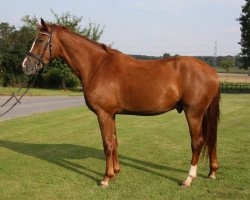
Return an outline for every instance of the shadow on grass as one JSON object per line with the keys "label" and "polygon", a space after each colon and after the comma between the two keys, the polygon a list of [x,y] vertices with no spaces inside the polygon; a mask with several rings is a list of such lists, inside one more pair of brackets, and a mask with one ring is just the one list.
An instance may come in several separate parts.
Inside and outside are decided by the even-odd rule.
{"label": "shadow on grass", "polygon": [[[97,183],[99,183],[100,179],[102,178],[103,174],[75,163],[69,161],[66,159],[81,159],[94,158],[99,159],[104,161],[105,159],[103,151],[95,148],[89,147],[70,144],[36,144],[17,142],[0,140],[0,146],[22,154],[35,157],[49,162],[64,168],[85,176],[91,179]],[[156,164],[151,162],[128,157],[129,156],[119,155],[121,165],[126,166],[145,172],[150,173],[154,175],[160,176],[177,183],[180,184],[182,181],[172,177],[156,171],[154,170],[162,170],[166,171],[173,172],[187,173],[187,171]],[[90,174],[93,173],[101,177],[99,179],[95,177]]]}

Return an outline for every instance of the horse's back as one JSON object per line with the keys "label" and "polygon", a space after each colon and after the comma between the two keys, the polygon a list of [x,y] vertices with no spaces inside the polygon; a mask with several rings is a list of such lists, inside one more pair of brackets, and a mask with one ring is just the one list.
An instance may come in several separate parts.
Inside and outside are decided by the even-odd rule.
{"label": "horse's back", "polygon": [[219,84],[219,78],[215,70],[210,66],[206,63],[197,59],[191,57],[183,56],[178,56],[172,58],[155,60],[145,61],[141,61],[133,59],[120,65],[122,69],[121,72],[122,77],[120,77],[124,84],[132,87],[137,86],[142,88],[147,87],[148,89],[161,90],[165,88],[176,90],[176,95],[181,96],[188,94],[186,93],[194,94],[194,89],[202,92],[201,89],[208,90],[214,90]]}

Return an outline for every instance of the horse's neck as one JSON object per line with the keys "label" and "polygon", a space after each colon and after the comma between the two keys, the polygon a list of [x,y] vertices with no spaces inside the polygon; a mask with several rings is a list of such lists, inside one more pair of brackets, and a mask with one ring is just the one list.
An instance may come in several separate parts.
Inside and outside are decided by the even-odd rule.
{"label": "horse's neck", "polygon": [[62,32],[60,36],[61,48],[61,56],[67,63],[81,80],[83,82],[86,84],[90,81],[91,75],[96,69],[94,68],[98,67],[96,63],[97,59],[96,58],[100,59],[104,54],[101,50],[95,48],[93,44],[85,39],[78,37],[74,36],[67,32]]}

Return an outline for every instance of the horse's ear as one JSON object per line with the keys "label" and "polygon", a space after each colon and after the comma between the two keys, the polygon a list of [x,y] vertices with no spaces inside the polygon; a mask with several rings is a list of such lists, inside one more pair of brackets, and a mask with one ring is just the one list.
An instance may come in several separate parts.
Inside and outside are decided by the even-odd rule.
{"label": "horse's ear", "polygon": [[49,30],[48,26],[45,21],[41,18],[41,22],[42,28],[43,30],[49,32]]}

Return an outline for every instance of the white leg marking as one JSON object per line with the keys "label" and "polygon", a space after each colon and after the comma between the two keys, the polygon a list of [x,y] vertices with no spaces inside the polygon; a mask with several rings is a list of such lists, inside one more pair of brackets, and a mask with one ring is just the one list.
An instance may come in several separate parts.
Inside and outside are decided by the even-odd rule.
{"label": "white leg marking", "polygon": [[215,172],[211,172],[213,173],[209,175],[209,178],[214,179],[216,179]]}
{"label": "white leg marking", "polygon": [[191,165],[189,173],[189,175],[193,177],[194,179],[197,175],[197,165],[193,166]]}
{"label": "white leg marking", "polygon": [[103,187],[108,187],[109,185],[110,184],[106,181],[101,181],[101,182],[100,186]]}
{"label": "white leg marking", "polygon": [[190,186],[193,179],[196,178],[197,174],[197,165],[193,166],[191,164],[190,170],[188,176],[184,182],[183,183],[184,186]]}

